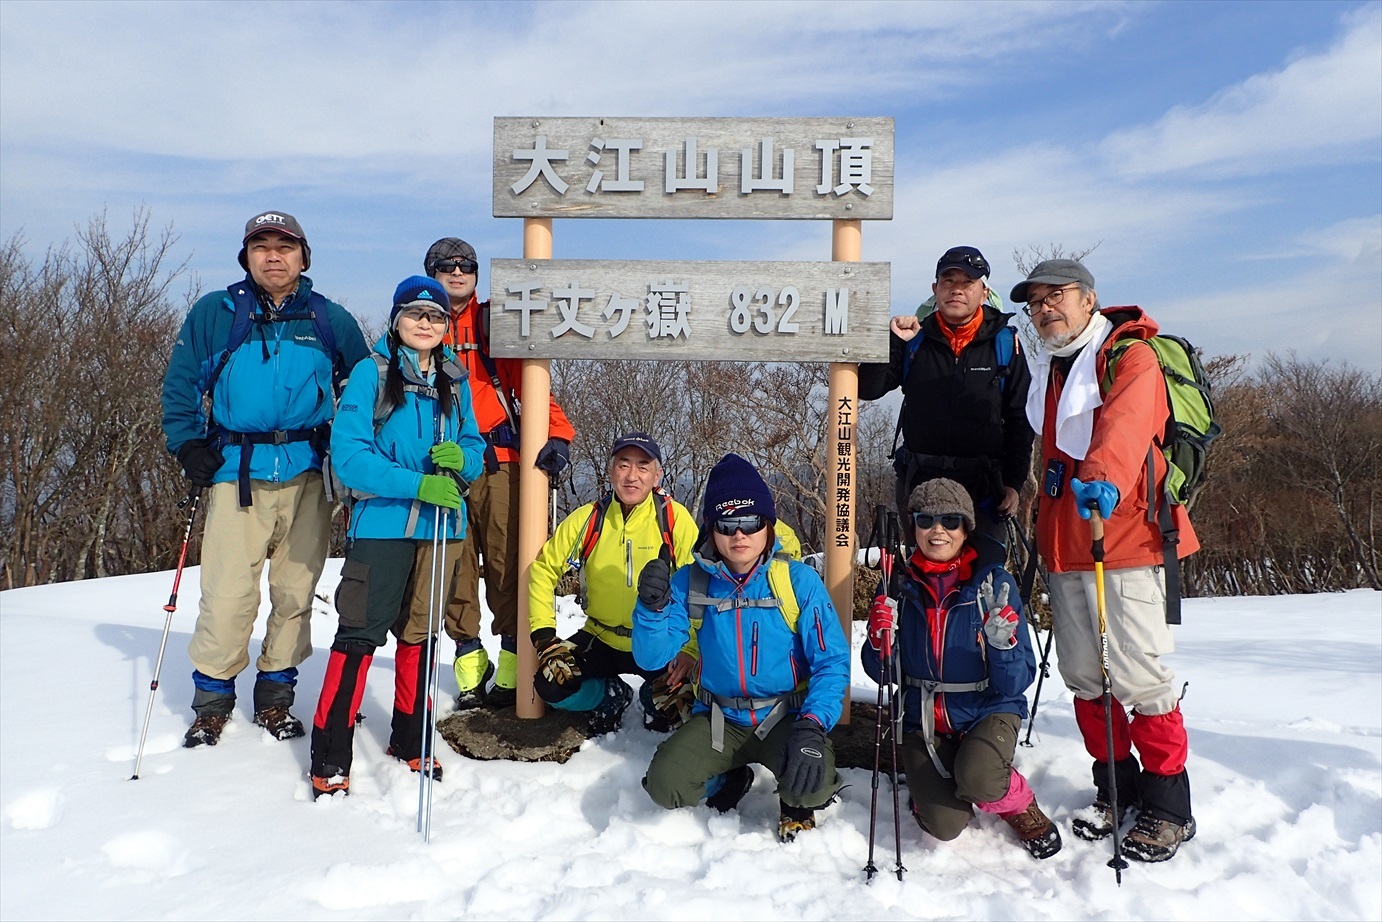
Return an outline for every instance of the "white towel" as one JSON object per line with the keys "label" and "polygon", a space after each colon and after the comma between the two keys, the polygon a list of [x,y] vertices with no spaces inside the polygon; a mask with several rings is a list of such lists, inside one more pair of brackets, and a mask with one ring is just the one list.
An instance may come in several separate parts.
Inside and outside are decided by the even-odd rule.
{"label": "white towel", "polygon": [[1103,404],[1095,369],[1100,348],[1084,348],[1092,343],[1103,344],[1113,326],[1102,313],[1095,313],[1086,327],[1075,340],[1055,350],[1040,349],[1034,356],[1031,383],[1026,404],[1027,417],[1038,437],[1043,433],[1046,397],[1052,357],[1078,353],[1066,380],[1056,410],[1056,446],[1072,458],[1083,461],[1091,442],[1095,410]]}

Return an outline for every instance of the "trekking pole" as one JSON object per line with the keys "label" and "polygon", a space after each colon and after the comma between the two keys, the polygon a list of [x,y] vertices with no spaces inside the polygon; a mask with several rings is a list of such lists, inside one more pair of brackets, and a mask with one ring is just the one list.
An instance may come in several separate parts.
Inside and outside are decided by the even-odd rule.
{"label": "trekking pole", "polygon": [[145,719],[137,752],[136,764],[130,780],[138,780],[155,697],[173,617],[176,610],[179,587],[202,490],[194,484],[186,497],[176,505],[180,509],[190,506],[170,597],[164,608],[166,618],[150,688],[150,692]]}
{"label": "trekking pole", "polygon": [[1101,648],[1101,665],[1109,781],[1110,805],[1112,816],[1112,841],[1113,855],[1108,864],[1115,872],[1117,884],[1121,887],[1121,872],[1129,866],[1121,855],[1121,839],[1119,827],[1121,816],[1118,800],[1116,762],[1114,751],[1114,738],[1112,718],[1112,707],[1113,699],[1110,675],[1109,640],[1107,628],[1105,586],[1103,566],[1104,558],[1104,522],[1098,510],[1091,511],[1092,552],[1096,585],[1096,599]]}
{"label": "trekking pole", "polygon": [[1022,747],[1033,748],[1031,738],[1038,709],[1041,692],[1044,681],[1050,675],[1049,661],[1054,635],[1054,628],[1048,630],[1039,665],[1039,673],[1034,694],[1025,737],[1021,743]]}
{"label": "trekking pole", "polygon": [[[434,633],[438,611],[445,602],[441,588],[445,570],[445,541],[442,530],[445,523],[442,506],[434,506],[434,529],[431,564],[427,635],[423,651],[425,658],[422,693],[423,727],[419,768],[419,793],[417,831],[423,834],[425,843],[430,842],[431,785],[432,767],[430,763],[433,724],[432,720],[431,695],[433,680]],[[435,416],[435,444],[441,444],[444,434],[444,424],[439,404]]]}
{"label": "trekking pole", "polygon": [[[1031,613],[1031,602],[1038,563],[1036,551],[1024,532],[1016,523],[1015,517],[1009,517],[1007,521],[1009,530],[1015,538],[1013,543],[1014,551],[1020,545],[1023,551],[1022,568],[1023,572],[1019,592],[1025,612]],[[1054,637],[1053,627],[1048,630],[1039,665],[1039,674],[1034,694],[1025,737],[1020,745],[1029,748],[1033,746],[1031,739],[1044,680],[1050,676],[1050,653]]]}
{"label": "trekking pole", "polygon": [[[880,679],[877,692],[873,767],[871,781],[871,793],[868,860],[865,869],[866,881],[870,882],[878,870],[874,861],[879,780],[881,773],[881,753],[884,717],[884,686],[890,677],[885,651],[890,648],[889,638],[884,637],[880,645]],[[888,587],[892,563],[888,548],[885,526],[887,511],[885,506],[879,505],[875,511],[875,523],[870,539],[870,547],[879,547],[879,562],[882,569],[885,593]]]}
{"label": "trekking pole", "polygon": [[[891,660],[893,684],[890,684],[888,700],[890,729],[890,760],[893,800],[896,876],[900,882],[906,869],[902,862],[900,802],[897,743],[901,728],[902,714],[896,698],[902,687],[902,678],[899,652],[890,637],[887,643]],[[892,599],[900,598],[899,576],[896,567],[896,555],[903,553],[902,531],[897,515],[888,510],[887,517],[890,548],[895,549],[887,577],[888,590]]]}

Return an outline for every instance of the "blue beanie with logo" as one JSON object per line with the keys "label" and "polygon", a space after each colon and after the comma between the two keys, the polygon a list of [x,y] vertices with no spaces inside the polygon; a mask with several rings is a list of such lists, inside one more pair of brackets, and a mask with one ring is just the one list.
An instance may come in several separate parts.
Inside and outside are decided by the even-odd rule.
{"label": "blue beanie with logo", "polygon": [[389,323],[392,330],[396,328],[399,314],[406,309],[420,306],[433,308],[445,315],[449,312],[450,306],[449,298],[443,286],[437,281],[426,276],[414,275],[402,281],[395,290]]}
{"label": "blue beanie with logo", "polygon": [[737,454],[728,453],[713,467],[707,479],[704,497],[703,518],[708,524],[729,517],[755,514],[763,516],[771,522],[776,520],[774,497],[767,484],[751,463]]}

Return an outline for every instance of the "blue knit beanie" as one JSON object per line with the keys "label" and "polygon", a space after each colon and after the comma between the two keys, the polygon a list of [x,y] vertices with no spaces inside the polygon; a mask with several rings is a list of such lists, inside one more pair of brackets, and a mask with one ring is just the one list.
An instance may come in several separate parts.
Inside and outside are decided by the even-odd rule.
{"label": "blue knit beanie", "polygon": [[728,453],[713,467],[708,477],[704,494],[703,517],[708,524],[727,517],[755,514],[764,516],[771,522],[776,520],[774,497],[767,484],[751,463],[734,453]]}
{"label": "blue knit beanie", "polygon": [[398,285],[394,294],[389,324],[391,330],[396,328],[399,314],[407,308],[417,306],[430,306],[446,315],[450,310],[449,298],[443,286],[437,281],[426,276],[414,275],[406,279]]}

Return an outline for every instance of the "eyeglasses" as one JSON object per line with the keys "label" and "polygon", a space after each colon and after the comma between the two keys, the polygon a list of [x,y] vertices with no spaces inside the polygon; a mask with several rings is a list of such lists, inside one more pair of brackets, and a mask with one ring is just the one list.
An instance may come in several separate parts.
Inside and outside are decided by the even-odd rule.
{"label": "eyeglasses", "polygon": [[737,532],[741,532],[746,536],[756,534],[768,526],[768,521],[766,517],[759,515],[745,515],[720,518],[713,523],[713,528],[716,533],[726,536],[732,536]]}
{"label": "eyeglasses", "polygon": [[950,513],[937,516],[926,513],[916,512],[911,515],[916,528],[924,531],[930,530],[938,521],[944,529],[952,531],[961,529],[964,523],[964,517],[959,514]]}
{"label": "eyeglasses", "polygon": [[440,312],[424,308],[410,308],[400,312],[399,317],[406,318],[415,323],[425,321],[432,325],[444,325],[447,319],[445,315]]}
{"label": "eyeglasses", "polygon": [[458,269],[464,274],[473,274],[477,272],[478,266],[475,260],[465,259],[457,259],[453,260],[441,260],[434,263],[434,273],[449,274]]}
{"label": "eyeglasses", "polygon": [[1049,293],[1043,299],[1028,301],[1022,309],[1027,316],[1040,312],[1044,306],[1054,308],[1062,302],[1065,292],[1078,289],[1080,285],[1072,285],[1057,289]]}

